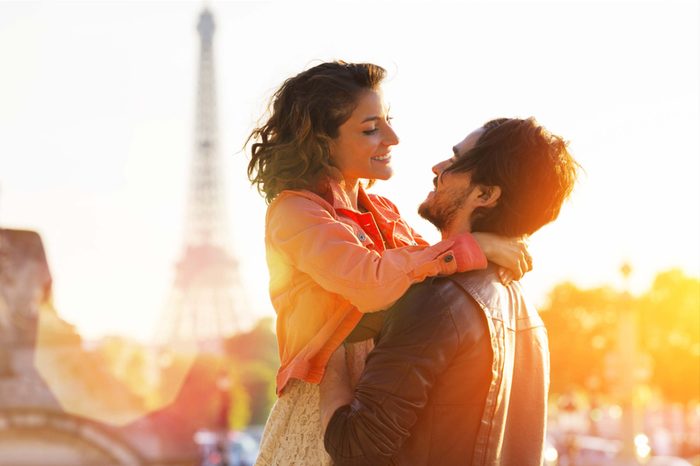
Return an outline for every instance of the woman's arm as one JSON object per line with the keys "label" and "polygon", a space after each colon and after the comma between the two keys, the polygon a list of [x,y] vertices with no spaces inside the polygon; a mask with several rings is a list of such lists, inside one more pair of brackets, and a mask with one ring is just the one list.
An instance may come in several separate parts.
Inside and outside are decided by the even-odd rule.
{"label": "woman's arm", "polygon": [[411,284],[423,281],[426,277],[484,268],[488,262],[478,244],[470,234],[464,234],[440,242],[432,246],[414,246],[387,250],[381,255],[362,246],[350,227],[335,219],[331,213],[316,202],[301,196],[289,195],[275,200],[268,209],[266,235],[268,244],[297,268],[308,275],[325,289],[345,297],[362,312],[370,312],[387,308],[403,295]]}
{"label": "woman's arm", "polygon": [[[520,279],[532,269],[532,259],[528,250],[527,237],[514,238],[504,237],[490,233],[475,232],[471,234],[478,243],[488,260],[500,266],[498,274],[502,282],[506,285],[511,281]],[[382,196],[372,195],[372,200],[380,203],[400,216],[398,209],[390,200]],[[403,223],[408,228],[417,244],[422,245],[430,245],[410,225]]]}
{"label": "woman's arm", "polygon": [[473,236],[479,244],[489,261],[493,262],[501,266],[499,273],[499,278],[507,285],[509,281],[521,279],[526,273],[532,270],[532,258],[528,252],[527,238],[523,237],[515,238],[508,238],[489,233],[474,232]]}

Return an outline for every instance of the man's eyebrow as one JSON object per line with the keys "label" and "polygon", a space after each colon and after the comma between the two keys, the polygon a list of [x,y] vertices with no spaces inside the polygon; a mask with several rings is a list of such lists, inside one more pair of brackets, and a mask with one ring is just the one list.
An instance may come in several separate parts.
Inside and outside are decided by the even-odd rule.
{"label": "man's eyebrow", "polygon": [[363,123],[371,121],[379,120],[382,119],[378,116],[371,116],[366,118],[361,122]]}

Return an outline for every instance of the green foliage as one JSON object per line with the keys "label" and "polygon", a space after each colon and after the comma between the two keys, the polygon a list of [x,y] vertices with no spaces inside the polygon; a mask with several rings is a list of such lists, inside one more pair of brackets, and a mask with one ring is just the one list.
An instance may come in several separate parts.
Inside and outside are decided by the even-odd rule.
{"label": "green foliage", "polygon": [[228,409],[224,414],[224,394],[218,386],[222,377],[226,372],[226,363],[221,357],[208,354],[200,354],[195,360],[187,375],[173,407],[178,414],[186,418],[191,425],[201,428],[216,430],[222,428],[224,422],[228,425]]}
{"label": "green foliage", "polygon": [[264,424],[276,397],[275,393],[276,375],[280,363],[278,354],[276,337],[273,331],[273,320],[269,318],[260,320],[254,328],[249,332],[233,336],[225,342],[225,351],[232,364],[236,366],[240,384],[238,396],[239,400],[244,399],[243,393],[247,394],[249,423],[255,425]]}
{"label": "green foliage", "polygon": [[275,389],[276,372],[277,366],[271,366],[263,361],[257,362],[248,362],[244,367],[242,377],[243,383],[247,390],[252,396],[250,407],[251,412],[250,423],[256,425],[260,425],[266,422],[269,412],[276,398]]}
{"label": "green foliage", "polygon": [[230,403],[228,415],[228,424],[230,429],[237,430],[243,429],[249,425],[251,417],[251,397],[247,389],[241,379],[240,369],[234,363],[228,372],[230,387],[229,395],[230,397]]}
{"label": "green foliage", "polygon": [[237,361],[246,362],[256,361],[269,366],[274,366],[276,370],[280,363],[278,354],[277,343],[273,325],[273,319],[269,318],[264,318],[257,322],[256,326],[249,332],[236,335],[226,340],[224,344],[225,352]]}

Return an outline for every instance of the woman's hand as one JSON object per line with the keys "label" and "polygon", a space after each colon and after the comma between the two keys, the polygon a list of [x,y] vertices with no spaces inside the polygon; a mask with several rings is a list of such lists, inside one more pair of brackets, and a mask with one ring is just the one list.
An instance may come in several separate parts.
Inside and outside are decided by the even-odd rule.
{"label": "woman's hand", "polygon": [[532,270],[532,258],[528,252],[527,238],[523,237],[517,238],[508,238],[488,233],[477,232],[472,234],[482,249],[488,260],[497,264],[503,268],[499,272],[499,277],[503,284],[507,285],[513,280],[518,280],[522,278],[524,274]]}

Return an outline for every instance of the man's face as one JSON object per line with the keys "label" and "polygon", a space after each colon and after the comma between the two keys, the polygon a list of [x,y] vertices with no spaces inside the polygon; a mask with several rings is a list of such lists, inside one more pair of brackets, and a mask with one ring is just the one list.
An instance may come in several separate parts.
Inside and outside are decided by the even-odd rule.
{"label": "man's face", "polygon": [[418,213],[424,218],[432,223],[441,231],[446,231],[459,215],[464,215],[470,216],[473,209],[469,208],[465,210],[465,203],[473,189],[471,182],[471,175],[467,172],[457,173],[444,171],[473,147],[484,132],[484,128],[479,128],[471,133],[464,139],[453,147],[453,156],[433,166],[432,171],[436,176],[433,181],[435,189],[429,193],[423,203],[419,206]]}

